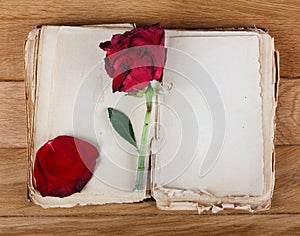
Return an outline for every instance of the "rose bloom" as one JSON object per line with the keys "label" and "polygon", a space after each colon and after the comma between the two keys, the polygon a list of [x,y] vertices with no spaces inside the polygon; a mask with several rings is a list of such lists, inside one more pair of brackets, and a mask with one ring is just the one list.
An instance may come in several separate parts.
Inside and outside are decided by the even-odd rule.
{"label": "rose bloom", "polygon": [[54,139],[47,141],[37,152],[33,171],[34,181],[34,186],[41,194],[43,196],[65,197],[82,190],[92,176],[96,161],[99,155],[98,150],[91,144],[85,141],[69,136],[59,136]]}
{"label": "rose bloom", "polygon": [[119,34],[113,35],[111,41],[100,43],[100,48],[107,52],[105,60],[105,68],[108,74],[113,80],[112,88],[114,92],[118,91],[123,92],[136,92],[137,90],[145,88],[151,80],[161,81],[163,76],[163,69],[166,58],[166,51],[164,47],[165,35],[163,28],[158,24],[150,26],[136,28],[123,34]]}

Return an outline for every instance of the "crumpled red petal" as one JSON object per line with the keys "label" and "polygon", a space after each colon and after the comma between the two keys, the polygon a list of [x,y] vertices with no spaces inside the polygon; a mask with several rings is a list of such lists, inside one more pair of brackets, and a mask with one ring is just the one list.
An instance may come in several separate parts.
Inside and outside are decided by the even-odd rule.
{"label": "crumpled red petal", "polygon": [[91,178],[95,167],[96,161],[99,156],[99,153],[96,147],[89,143],[80,139],[69,136],[59,136],[54,139],[47,141],[37,152],[34,166],[33,175],[34,179],[33,179],[35,188],[40,192],[43,197],[50,196],[64,198],[82,190]]}

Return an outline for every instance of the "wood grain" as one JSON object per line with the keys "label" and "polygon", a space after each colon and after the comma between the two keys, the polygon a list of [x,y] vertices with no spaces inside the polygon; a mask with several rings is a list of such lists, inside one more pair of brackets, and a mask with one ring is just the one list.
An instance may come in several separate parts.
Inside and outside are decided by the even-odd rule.
{"label": "wood grain", "polygon": [[279,100],[277,114],[277,121],[276,119],[277,127],[276,137],[277,139],[277,144],[300,144],[300,84],[298,79],[293,79],[291,80],[282,80],[280,85],[279,92]]}
{"label": "wood grain", "polygon": [[[230,1],[169,0],[95,1],[71,0],[60,1],[56,0],[33,1],[25,0],[0,0],[0,80],[5,81],[13,80],[22,82],[0,82],[0,235],[69,234],[109,234],[118,233],[134,235],[139,234],[189,234],[216,235],[233,234],[300,235],[300,213],[299,209],[300,201],[300,62],[300,0],[272,0],[266,1],[258,0],[248,1],[244,0]],[[136,22],[139,26],[159,22],[166,28],[202,28],[254,26],[268,28],[271,35],[275,37],[275,43],[281,54],[281,76],[285,78],[281,81],[277,114],[277,144],[286,145],[294,144],[298,146],[276,146],[276,185],[271,210],[252,215],[241,211],[224,211],[217,215],[209,215],[197,216],[195,212],[181,211],[161,211],[157,209],[153,200],[137,204],[112,204],[100,206],[89,206],[66,209],[43,209],[26,200],[26,175],[27,165],[25,101],[24,90],[23,47],[28,33],[34,26],[43,24],[72,25],[108,23],[122,23],[125,22]]]}
{"label": "wood grain", "polygon": [[0,147],[22,147],[26,146],[26,127],[25,104],[25,97],[24,82],[1,82],[0,85]]}
{"label": "wood grain", "polygon": [[300,0],[290,0],[284,1],[278,0],[264,1],[260,0],[250,1],[243,0],[226,2],[214,1],[205,2],[196,0],[164,1],[153,0],[153,1],[140,0],[126,1],[91,1],[73,0],[59,1],[55,0],[37,1],[23,1],[15,0],[5,1],[1,0],[0,5],[1,12],[0,19],[0,49],[1,53],[0,62],[0,79],[5,80],[13,80],[17,79],[21,80],[24,78],[23,61],[23,47],[28,33],[34,26],[44,24],[69,25],[134,22],[140,25],[150,24],[160,22],[165,28],[205,28],[228,27],[259,27],[268,28],[271,35],[275,37],[276,46],[281,53],[281,72],[284,77],[300,77],[300,30],[299,26],[300,18]]}
{"label": "wood grain", "polygon": [[53,217],[23,218],[17,217],[2,219],[0,230],[4,235],[30,235],[34,232],[38,234],[42,234],[69,235],[73,234],[80,235],[95,235],[93,234],[107,235],[119,234],[130,235],[193,235],[197,232],[197,235],[261,235],[290,235],[294,234],[300,230],[300,222],[297,215],[274,215],[266,216],[262,215],[236,216],[215,216],[211,217],[201,216],[184,216],[184,221],[182,216],[129,216],[125,217],[119,216],[114,216],[108,217],[102,216],[88,217],[84,216],[74,217]]}
{"label": "wood grain", "polygon": [[[185,214],[183,215],[197,214],[197,212],[185,211],[162,211],[157,209],[153,200],[135,204],[111,204],[99,206],[88,206],[63,209],[44,209],[27,201],[26,194],[27,149],[0,149],[0,217],[17,216],[38,216],[40,215],[55,216],[93,215],[94,214],[105,216],[106,215],[164,215]],[[300,146],[278,146],[276,149],[277,154],[276,165],[276,186],[271,210],[259,213],[257,214],[275,214],[300,213],[298,206],[300,205],[300,197],[299,193],[300,183]],[[227,210],[219,213],[222,214],[248,214],[247,212]]]}
{"label": "wood grain", "polygon": [[[26,148],[26,120],[25,107],[24,82],[0,82],[0,96],[1,102],[0,111],[0,132],[1,136],[0,143],[0,148],[6,147],[4,148],[21,147]],[[300,144],[300,80],[296,79],[292,79],[290,80],[282,80],[280,86],[279,92],[280,96],[277,112],[277,117],[276,144]]]}

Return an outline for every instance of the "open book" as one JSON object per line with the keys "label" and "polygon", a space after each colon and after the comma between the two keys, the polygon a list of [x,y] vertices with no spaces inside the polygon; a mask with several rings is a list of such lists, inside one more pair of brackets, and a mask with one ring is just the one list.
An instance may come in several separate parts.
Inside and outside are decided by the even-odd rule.
{"label": "open book", "polygon": [[[274,49],[274,41],[268,34],[258,29],[222,30],[166,30],[167,61],[165,66],[163,83],[173,85],[169,95],[156,97],[150,132],[151,139],[151,154],[146,162],[148,171],[144,190],[133,191],[135,181],[138,156],[134,149],[118,136],[110,124],[107,113],[107,107],[115,107],[128,115],[136,128],[136,139],[140,141],[145,109],[144,100],[111,92],[111,80],[104,69],[105,52],[98,48],[100,42],[110,40],[112,35],[130,30],[134,26],[129,24],[73,27],[63,26],[44,26],[34,29],[29,35],[25,49],[26,83],[28,122],[29,168],[28,186],[30,199],[35,203],[45,207],[71,207],[77,205],[113,203],[138,202],[152,195],[157,203],[158,208],[166,210],[211,210],[215,212],[227,208],[243,209],[251,211],[269,209],[274,186],[274,119],[277,100],[278,70],[278,55]],[[70,135],[87,141],[95,145],[100,153],[93,176],[82,191],[64,198],[52,197],[44,197],[34,188],[32,172],[37,150],[47,141],[60,135]]]}

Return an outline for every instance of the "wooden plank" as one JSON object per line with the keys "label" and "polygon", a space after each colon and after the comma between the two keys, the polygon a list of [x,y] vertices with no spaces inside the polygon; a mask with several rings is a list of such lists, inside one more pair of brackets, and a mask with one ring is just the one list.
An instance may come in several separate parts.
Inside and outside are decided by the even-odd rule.
{"label": "wooden plank", "polygon": [[[197,214],[197,212],[192,211],[161,211],[157,209],[154,200],[135,204],[111,204],[99,206],[88,206],[63,209],[44,209],[27,201],[26,196],[26,183],[27,161],[27,154],[26,149],[0,149],[0,217],[17,216],[32,216],[47,215],[51,216],[60,215],[66,216],[79,215],[142,215]],[[276,165],[276,185],[271,210],[259,213],[259,214],[296,213],[300,213],[298,206],[300,205],[299,185],[300,181],[300,146],[278,146],[276,149],[277,154]],[[226,211],[218,213],[221,214],[248,214],[247,212],[241,211]]]}
{"label": "wooden plank", "polygon": [[277,139],[276,144],[300,144],[300,83],[298,79],[293,79],[291,80],[281,80],[279,91],[279,101],[278,106],[276,124],[277,122],[276,139]]}
{"label": "wooden plank", "polygon": [[[23,82],[0,82],[0,133],[0,148],[26,147],[26,126],[25,103],[24,86]],[[280,85],[279,94],[280,94],[277,116],[276,144],[300,144],[300,80],[296,79],[291,79],[289,80],[282,80]]]}
{"label": "wooden plank", "polygon": [[127,235],[172,235],[176,234],[193,235],[195,233],[203,235],[239,235],[243,234],[250,235],[258,235],[262,234],[271,235],[295,235],[299,233],[300,227],[299,215],[285,215],[273,215],[267,216],[263,215],[235,216],[192,216],[128,216],[124,217],[120,216],[104,216],[88,217],[84,216],[72,217],[47,217],[25,218],[20,217],[6,218],[1,219],[0,230],[4,235],[31,235],[32,233],[52,235],[63,235],[67,234],[92,235],[96,234],[105,235],[109,235],[121,233]]}
{"label": "wooden plank", "polygon": [[277,146],[275,150],[276,152],[276,159],[275,176],[276,178],[275,183],[275,187],[272,204],[272,208],[271,212],[296,212],[300,213],[300,211],[297,206],[300,204],[300,171],[300,146]]}
{"label": "wooden plank", "polygon": [[24,82],[1,82],[0,85],[0,147],[26,147],[26,126],[25,105],[25,101]]}
{"label": "wooden plank", "polygon": [[268,28],[271,35],[275,37],[276,46],[281,51],[281,70],[282,76],[291,77],[300,76],[300,38],[298,37],[300,33],[299,23],[300,19],[300,4],[299,0],[291,0],[283,1],[279,0],[265,1],[261,0],[249,1],[244,0],[223,2],[216,1],[206,2],[196,0],[184,1],[160,1],[156,0],[150,1],[143,0],[125,1],[119,1],[114,3],[110,1],[96,1],[88,2],[80,0],[68,0],[59,2],[55,0],[39,1],[34,3],[27,1],[10,0],[1,2],[0,31],[0,49],[1,53],[0,62],[0,79],[4,80],[11,79],[24,79],[23,60],[23,46],[28,33],[34,26],[44,24],[51,24],[72,25],[106,23],[135,22],[140,25],[144,25],[159,22],[166,28],[204,28],[227,27],[252,27],[254,26]]}

